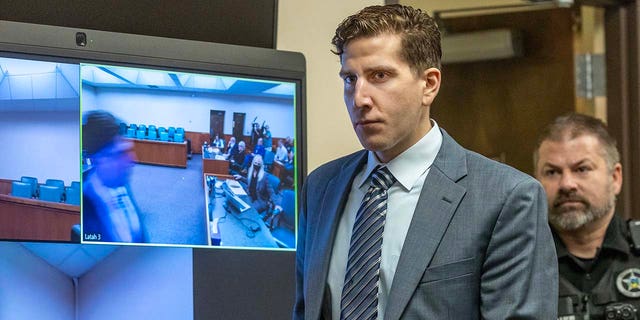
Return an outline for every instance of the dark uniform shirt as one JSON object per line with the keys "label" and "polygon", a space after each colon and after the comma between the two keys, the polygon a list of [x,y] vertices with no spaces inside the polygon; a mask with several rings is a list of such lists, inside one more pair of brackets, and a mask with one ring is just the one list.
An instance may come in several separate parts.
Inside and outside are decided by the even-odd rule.
{"label": "dark uniform shirt", "polygon": [[[626,223],[615,214],[606,231],[602,247],[598,251],[594,259],[580,259],[569,253],[566,247],[556,232],[552,230],[557,250],[559,274],[559,319],[605,319],[605,310],[614,308],[613,303],[625,302],[640,309],[640,257],[631,250]],[[575,318],[570,316],[575,314]]]}

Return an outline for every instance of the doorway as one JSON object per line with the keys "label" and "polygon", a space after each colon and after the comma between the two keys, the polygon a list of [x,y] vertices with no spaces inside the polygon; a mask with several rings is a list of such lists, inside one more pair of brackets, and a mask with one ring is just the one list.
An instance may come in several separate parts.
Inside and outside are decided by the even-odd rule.
{"label": "doorway", "polygon": [[224,138],[224,123],[225,111],[221,110],[210,110],[210,133],[209,131],[210,136],[209,143],[211,144],[215,138],[215,135],[218,134],[220,138]]}
{"label": "doorway", "polygon": [[238,113],[234,112],[233,117],[233,136],[236,137],[237,142],[245,140],[244,139],[244,127],[246,114],[244,113]]}

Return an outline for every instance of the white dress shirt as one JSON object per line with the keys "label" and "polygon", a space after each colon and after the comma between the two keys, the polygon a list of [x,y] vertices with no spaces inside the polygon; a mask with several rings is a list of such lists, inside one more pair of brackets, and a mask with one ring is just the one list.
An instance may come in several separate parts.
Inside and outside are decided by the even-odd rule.
{"label": "white dress shirt", "polygon": [[399,258],[425,179],[442,143],[442,135],[437,124],[432,120],[433,127],[422,139],[386,164],[380,163],[373,152],[369,152],[366,166],[356,175],[343,213],[340,219],[333,247],[327,281],[331,296],[332,319],[340,320],[340,304],[346,271],[351,236],[356,215],[363,198],[369,187],[369,176],[378,165],[387,166],[397,180],[388,191],[387,212],[383,236],[378,303],[378,319],[382,319],[386,308],[387,300]]}

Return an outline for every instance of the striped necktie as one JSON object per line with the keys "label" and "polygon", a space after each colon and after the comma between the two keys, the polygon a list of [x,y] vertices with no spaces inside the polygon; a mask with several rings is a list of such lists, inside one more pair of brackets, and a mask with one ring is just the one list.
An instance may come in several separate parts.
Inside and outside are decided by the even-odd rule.
{"label": "striped necktie", "polygon": [[377,319],[378,309],[378,285],[380,277],[380,268],[381,250],[387,205],[387,190],[396,180],[385,166],[374,171],[371,178],[371,184],[365,196],[357,213],[351,238],[347,267],[341,302],[341,319]]}

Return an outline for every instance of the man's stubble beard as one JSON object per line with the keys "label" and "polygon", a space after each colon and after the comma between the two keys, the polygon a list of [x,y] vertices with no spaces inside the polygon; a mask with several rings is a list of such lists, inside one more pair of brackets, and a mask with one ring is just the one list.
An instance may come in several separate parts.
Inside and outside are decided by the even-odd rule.
{"label": "man's stubble beard", "polygon": [[567,195],[556,197],[554,203],[563,198],[568,198],[578,200],[586,207],[582,208],[571,208],[566,210],[550,208],[549,215],[549,221],[551,225],[560,230],[567,231],[574,231],[584,226],[589,223],[599,219],[605,216],[615,207],[616,197],[615,193],[612,191],[613,187],[610,183],[607,191],[609,194],[608,200],[601,206],[595,206],[589,201],[581,196],[574,194]]}

